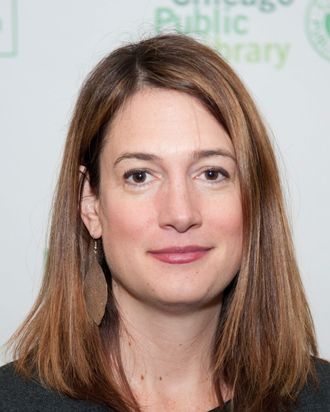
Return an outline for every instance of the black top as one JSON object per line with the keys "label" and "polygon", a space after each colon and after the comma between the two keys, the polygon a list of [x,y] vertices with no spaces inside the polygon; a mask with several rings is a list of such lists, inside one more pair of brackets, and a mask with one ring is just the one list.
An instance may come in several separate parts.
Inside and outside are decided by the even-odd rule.
{"label": "black top", "polygon": [[[41,384],[34,380],[27,380],[18,375],[14,371],[13,364],[11,363],[0,368],[0,412],[40,412],[44,411],[61,412],[99,412],[112,411],[109,408],[86,401],[72,399],[56,391],[44,388]],[[293,412],[330,412],[330,363],[318,359],[316,362],[316,369],[320,381],[319,390],[315,389],[313,385],[307,383],[299,396],[297,405]],[[217,408],[209,412],[225,412],[230,410],[230,401],[222,408]]]}

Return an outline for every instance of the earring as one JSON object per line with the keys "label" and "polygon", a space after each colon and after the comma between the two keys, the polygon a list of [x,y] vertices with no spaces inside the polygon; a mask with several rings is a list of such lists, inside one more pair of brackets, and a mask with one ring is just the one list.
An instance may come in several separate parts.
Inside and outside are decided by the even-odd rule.
{"label": "earring", "polygon": [[108,298],[108,288],[106,279],[103,271],[99,262],[98,240],[94,239],[93,252],[93,256],[94,255],[91,259],[91,264],[89,268],[85,277],[84,284],[84,293],[87,311],[89,316],[95,324],[99,326],[104,316],[105,311]]}

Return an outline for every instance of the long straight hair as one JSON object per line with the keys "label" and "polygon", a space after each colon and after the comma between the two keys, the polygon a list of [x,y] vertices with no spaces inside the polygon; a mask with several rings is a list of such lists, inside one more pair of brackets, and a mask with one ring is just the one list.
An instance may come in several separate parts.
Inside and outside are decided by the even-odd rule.
{"label": "long straight hair", "polygon": [[88,319],[83,289],[87,270],[96,270],[90,237],[80,218],[79,207],[84,176],[79,175],[79,166],[84,164],[89,174],[90,184],[97,195],[99,184],[99,160],[106,132],[119,108],[137,91],[146,87],[171,89],[196,97],[224,127],[231,139],[236,153],[243,214],[243,252],[240,271],[225,291],[212,355],[214,363],[213,382],[221,406],[220,384],[225,383],[233,389],[233,406],[235,411],[275,411],[280,407],[292,405],[313,369],[312,355],[318,355],[313,325],[297,266],[279,180],[279,174],[267,131],[247,90],[228,64],[213,50],[186,36],[173,34],[154,37],[121,47],[102,60],[91,73],[83,86],[76,104],[68,134],[54,203],[49,242],[49,251],[41,290],[32,311],[11,340],[18,372],[28,376],[35,372],[44,384],[77,399],[87,399],[107,405],[118,411],[139,411],[139,406],[134,397],[124,373],[120,356],[119,337],[120,320],[111,291],[111,275],[105,262],[103,264],[109,286],[109,296],[105,315],[99,328]]}

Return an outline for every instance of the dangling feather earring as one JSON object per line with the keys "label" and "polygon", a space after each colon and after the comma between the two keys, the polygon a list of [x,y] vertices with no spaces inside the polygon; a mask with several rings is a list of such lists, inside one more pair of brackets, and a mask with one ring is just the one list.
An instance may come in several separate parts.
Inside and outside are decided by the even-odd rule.
{"label": "dangling feather earring", "polygon": [[84,292],[87,311],[89,316],[95,324],[99,326],[104,316],[105,311],[108,297],[108,288],[106,279],[103,271],[99,263],[98,241],[94,238],[94,247],[93,245],[94,258],[91,259],[92,263],[86,275],[84,282]]}

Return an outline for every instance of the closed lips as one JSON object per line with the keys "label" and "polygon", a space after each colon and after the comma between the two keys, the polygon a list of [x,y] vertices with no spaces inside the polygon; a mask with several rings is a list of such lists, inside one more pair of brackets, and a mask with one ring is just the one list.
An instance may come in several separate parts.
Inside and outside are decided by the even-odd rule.
{"label": "closed lips", "polygon": [[204,247],[192,245],[191,246],[179,247],[173,247],[165,248],[149,252],[156,259],[169,264],[185,264],[193,262],[201,258],[206,255],[211,248],[209,247]]}
{"label": "closed lips", "polygon": [[202,251],[206,251],[211,249],[211,247],[205,247],[192,245],[190,246],[186,246],[180,247],[174,246],[176,247],[170,247],[157,250],[151,250],[150,253],[159,254],[169,254],[190,253]]}

